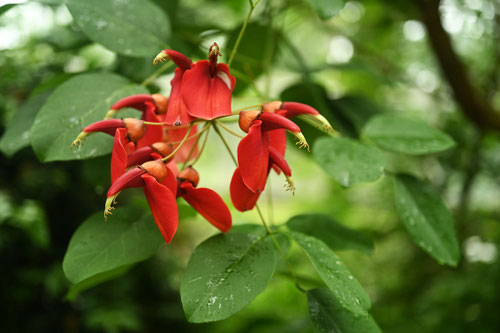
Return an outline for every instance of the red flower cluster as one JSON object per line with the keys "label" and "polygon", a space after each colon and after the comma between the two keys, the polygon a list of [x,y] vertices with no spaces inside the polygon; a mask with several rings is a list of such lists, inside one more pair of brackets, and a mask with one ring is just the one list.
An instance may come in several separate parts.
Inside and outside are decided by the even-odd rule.
{"label": "red flower cluster", "polygon": [[[102,132],[114,136],[111,164],[111,182],[105,207],[105,217],[110,214],[117,196],[126,188],[142,187],[156,222],[166,242],[171,241],[177,229],[178,219],[177,198],[182,198],[219,230],[226,232],[231,228],[232,220],[229,210],[220,196],[209,188],[198,188],[199,174],[192,166],[185,166],[191,161],[196,162],[204,146],[198,147],[199,136],[211,126],[216,126],[216,118],[231,116],[231,95],[235,85],[235,79],[229,72],[229,66],[217,62],[219,47],[214,42],[209,51],[209,60],[201,60],[195,63],[175,50],[164,50],[155,57],[154,64],[171,59],[177,66],[171,85],[171,93],[169,98],[156,94],[151,95],[141,94],[126,97],[113,104],[104,119],[85,127],[71,146],[78,147],[87,136],[97,132]],[[291,179],[291,170],[284,157],[286,148],[286,130],[297,137],[301,146],[307,147],[307,143],[298,126],[288,118],[300,115],[308,116],[329,129],[330,125],[316,110],[304,104],[288,102],[273,102],[263,105],[260,111],[243,111],[239,113],[239,126],[247,134],[240,142],[238,148],[238,165],[231,180],[230,191],[233,204],[240,211],[252,209],[264,189],[270,169],[284,174],[290,189],[294,189]],[[112,119],[124,108],[133,108],[142,112],[142,118]],[[205,122],[203,129],[198,131],[198,122]],[[178,164],[182,164],[182,169],[178,171]]]}

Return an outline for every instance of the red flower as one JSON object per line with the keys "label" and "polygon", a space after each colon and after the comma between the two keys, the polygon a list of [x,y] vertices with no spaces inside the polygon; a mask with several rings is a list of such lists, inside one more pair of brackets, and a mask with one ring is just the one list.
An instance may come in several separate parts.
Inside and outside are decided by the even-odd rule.
{"label": "red flower", "polygon": [[257,111],[245,111],[240,113],[240,128],[249,134],[243,138],[238,146],[238,161],[239,167],[236,169],[231,182],[231,198],[234,205],[238,210],[243,211],[253,208],[261,192],[264,190],[268,175],[271,167],[275,167],[279,170],[283,171],[289,181],[290,187],[293,188],[290,178],[291,176],[291,171],[281,152],[286,141],[284,143],[281,137],[285,135],[285,130],[289,131],[299,138],[299,143],[304,146],[308,146],[301,132],[299,127],[294,123],[281,115],[273,113]]}
{"label": "red flower", "polygon": [[177,189],[177,184],[174,173],[167,168],[161,160],[149,161],[128,171],[122,175],[113,183],[108,191],[104,215],[106,216],[111,213],[113,203],[121,191],[127,188],[136,187],[142,187],[154,218],[166,242],[170,243],[177,229],[178,223],[178,211],[175,198]]}
{"label": "red flower", "polygon": [[198,172],[191,166],[181,171],[177,176],[178,184],[177,197],[181,197],[214,226],[224,233],[230,230],[232,223],[232,218],[229,210],[220,196],[213,190],[206,188],[197,188],[199,180]]}
{"label": "red flower", "polygon": [[126,130],[126,137],[128,141],[136,142],[144,136],[146,132],[146,128],[143,121],[133,118],[127,118],[123,119],[108,119],[96,122],[84,128],[83,130],[72,143],[71,148],[79,146],[85,138],[92,134],[99,132],[106,133],[114,137],[116,130],[121,128]]}
{"label": "red flower", "polygon": [[166,242],[170,243],[177,229],[178,223],[178,213],[176,197],[182,197],[196,210],[212,224],[222,232],[226,232],[232,227],[232,219],[228,208],[218,194],[207,188],[196,188],[199,180],[198,174],[192,167],[182,170],[176,178],[173,171],[164,164],[165,163],[158,159],[153,161],[149,161],[124,173],[113,183],[108,191],[105,209],[105,217],[111,213],[113,203],[120,192],[127,188],[142,186],[154,218]]}
{"label": "red flower", "polygon": [[229,67],[225,64],[217,64],[217,58],[220,54],[218,45],[215,42],[211,47],[209,53],[209,61],[205,60],[201,60],[194,64],[186,57],[178,52],[171,50],[164,50],[155,57],[153,63],[157,63],[168,59],[174,61],[178,67],[175,71],[175,75],[171,82],[172,89],[171,93],[169,106],[165,120],[168,125],[179,125],[190,122],[197,118],[208,120],[224,116],[231,115],[231,95],[235,85],[236,80],[229,72]]}

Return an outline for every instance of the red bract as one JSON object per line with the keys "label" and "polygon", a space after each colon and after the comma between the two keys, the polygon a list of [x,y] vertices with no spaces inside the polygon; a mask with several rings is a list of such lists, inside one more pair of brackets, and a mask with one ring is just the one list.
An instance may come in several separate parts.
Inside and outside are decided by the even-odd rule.
{"label": "red bract", "polygon": [[215,42],[211,47],[209,53],[209,61],[201,60],[194,64],[187,58],[178,52],[171,50],[164,50],[158,54],[153,62],[156,63],[169,59],[175,62],[178,67],[175,71],[175,75],[171,82],[172,89],[171,93],[169,106],[165,120],[166,124],[178,126],[198,118],[208,120],[223,116],[231,115],[231,95],[235,85],[236,80],[229,72],[229,67],[225,64],[217,64],[217,58],[219,54],[219,50],[218,46]]}
{"label": "red bract", "polygon": [[121,191],[127,188],[136,187],[142,187],[154,218],[164,238],[166,243],[170,243],[177,229],[178,223],[178,212],[175,198],[177,189],[177,183],[173,172],[167,168],[161,160],[157,160],[147,162],[138,167],[133,168],[122,175],[112,184],[107,194],[107,198],[105,210],[105,217],[111,213],[113,203]]}
{"label": "red bract", "polygon": [[199,177],[198,173],[193,167],[188,167],[180,172],[177,177],[178,183],[177,197],[181,197],[207,220],[214,226],[224,233],[230,230],[232,223],[232,218],[229,210],[220,196],[213,190],[206,188],[197,188]]}

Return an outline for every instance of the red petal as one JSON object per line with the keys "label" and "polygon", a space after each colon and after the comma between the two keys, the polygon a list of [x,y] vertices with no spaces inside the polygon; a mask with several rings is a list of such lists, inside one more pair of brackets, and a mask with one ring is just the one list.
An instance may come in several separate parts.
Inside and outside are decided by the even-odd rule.
{"label": "red petal", "polygon": [[171,169],[167,163],[167,174],[161,184],[167,187],[172,193],[176,198],[177,192],[177,187],[178,185],[176,175],[177,172]]}
{"label": "red petal", "polygon": [[261,131],[262,122],[257,119],[250,128],[248,133],[240,142],[238,146],[238,162],[240,171],[244,182],[248,188],[254,192],[259,192],[264,190],[265,184],[267,179],[268,169],[269,154],[268,150],[269,140],[267,135],[263,135]]}
{"label": "red petal", "polygon": [[220,196],[212,190],[207,188],[197,188],[193,187],[192,183],[188,181],[184,181],[180,187],[186,192],[182,197],[197,211],[213,225],[221,231],[225,233],[225,232],[229,231],[232,225],[232,218],[229,210]]}
{"label": "red petal", "polygon": [[201,60],[194,65],[191,70],[187,71],[184,75],[182,87],[182,97],[186,104],[189,114],[194,117],[208,120],[223,116],[231,115],[231,94],[235,84],[235,78],[229,74],[229,68],[224,64],[217,65],[217,73],[211,78],[209,68],[209,62],[205,60]]}
{"label": "red petal", "polygon": [[255,193],[248,189],[244,183],[240,172],[239,168],[236,168],[231,181],[230,188],[230,193],[232,202],[235,208],[241,212],[252,209],[255,205],[261,193]]}
{"label": "red petal", "polygon": [[167,49],[161,51],[165,53],[169,56],[169,59],[173,61],[179,68],[183,70],[190,69],[191,67],[192,61],[184,55],[178,51]]}
{"label": "red petal", "polygon": [[125,146],[129,143],[126,137],[127,129],[123,128],[117,129],[115,134],[112,153],[111,160],[111,183],[113,183],[122,175],[126,172],[127,164],[127,152]]}
{"label": "red petal", "polygon": [[175,75],[171,82],[172,87],[167,113],[165,118],[165,122],[170,125],[179,125],[190,122],[195,119],[188,114],[188,110],[186,105],[181,95],[181,90],[184,83],[183,75],[184,76],[186,72],[179,68],[175,69]]}
{"label": "red petal", "polygon": [[294,102],[284,102],[281,107],[281,110],[286,110],[285,117],[289,118],[300,115],[304,114],[315,115],[319,115],[319,112],[317,110],[310,106],[302,103]]}
{"label": "red petal", "polygon": [[269,152],[270,164],[271,162],[274,168],[274,164],[275,165],[281,170],[285,173],[284,174],[290,177],[291,175],[291,170],[283,155],[280,154],[277,150],[272,147],[269,147]]}
{"label": "red petal", "polygon": [[[279,129],[267,132],[269,137],[270,147],[274,148],[277,152],[283,156],[285,155],[286,149],[286,130],[280,129]],[[277,165],[273,163],[272,167],[278,175],[281,173],[281,169]]]}
{"label": "red petal", "polygon": [[141,175],[145,185],[143,188],[145,194],[154,218],[164,238],[166,243],[170,243],[177,229],[178,223],[178,211],[175,197],[167,187],[157,182],[157,180],[152,176],[148,174]]}
{"label": "red petal", "polygon": [[138,187],[142,187],[144,185],[144,181],[141,177],[146,171],[141,168],[137,167],[128,171],[123,174],[113,182],[107,193],[107,197],[110,197],[123,190],[126,188]]}
{"label": "red petal", "polygon": [[83,129],[83,132],[101,132],[106,133],[112,136],[116,135],[115,134],[116,129],[120,128],[124,128],[125,126],[122,120],[120,119],[105,119],[107,120],[102,120],[94,123],[88,126]]}
{"label": "red petal", "polygon": [[264,112],[260,114],[258,119],[262,121],[263,124],[262,129],[264,131],[269,131],[277,129],[285,129],[296,133],[300,132],[300,128],[293,122],[285,117],[275,113]]}
{"label": "red petal", "polygon": [[126,167],[129,167],[135,165],[140,165],[147,161],[152,160],[151,154],[154,150],[149,146],[147,146],[136,150],[128,155],[127,163]]}
{"label": "red petal", "polygon": [[118,110],[127,107],[134,108],[141,111],[145,111],[146,107],[145,102],[149,102],[152,103],[154,102],[152,96],[148,94],[135,94],[137,95],[132,95],[124,98],[118,101],[112,105],[110,109],[113,110]]}

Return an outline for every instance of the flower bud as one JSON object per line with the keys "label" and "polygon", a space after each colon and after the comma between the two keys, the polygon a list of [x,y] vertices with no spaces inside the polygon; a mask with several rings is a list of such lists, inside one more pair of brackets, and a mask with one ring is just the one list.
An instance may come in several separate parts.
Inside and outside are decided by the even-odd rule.
{"label": "flower bud", "polygon": [[146,130],[146,125],[145,127],[144,121],[138,119],[132,118],[126,118],[122,120],[125,127],[126,129],[127,127],[127,138],[129,141],[136,142],[141,139],[144,135]]}
{"label": "flower bud", "polygon": [[193,167],[189,166],[178,173],[177,178],[183,181],[188,181],[192,183],[195,188],[198,185],[199,181],[199,175],[198,173]]}
{"label": "flower bud", "polygon": [[173,152],[173,147],[171,143],[161,142],[156,142],[151,145],[151,148],[158,153],[163,157],[165,157],[169,155]]}
{"label": "flower bud", "polygon": [[249,111],[244,111],[240,112],[239,117],[239,123],[240,129],[247,133],[254,120],[258,118],[261,113],[261,111],[256,110],[253,110]]}
{"label": "flower bud", "polygon": [[158,114],[163,114],[167,113],[169,99],[166,97],[160,94],[153,94],[152,97],[156,106],[157,106],[157,110]]}
{"label": "flower bud", "polygon": [[167,174],[168,170],[162,160],[158,159],[159,160],[150,161],[143,163],[140,168],[144,170],[156,178],[156,180],[160,183],[164,180]]}

